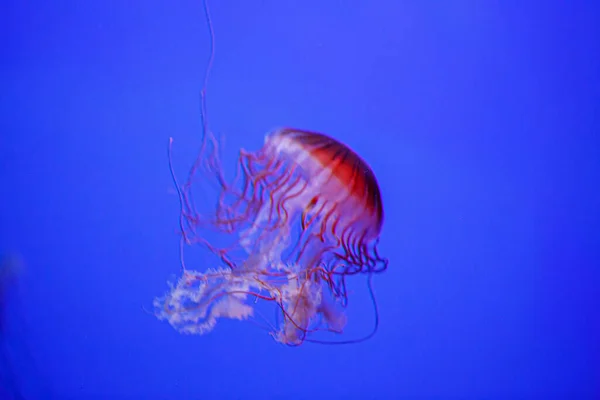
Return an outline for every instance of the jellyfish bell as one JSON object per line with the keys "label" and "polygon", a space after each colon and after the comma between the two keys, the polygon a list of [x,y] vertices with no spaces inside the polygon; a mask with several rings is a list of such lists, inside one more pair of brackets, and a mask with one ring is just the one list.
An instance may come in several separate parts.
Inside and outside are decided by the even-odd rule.
{"label": "jellyfish bell", "polygon": [[364,160],[348,147],[335,139],[320,133],[286,128],[275,131],[267,137],[265,146],[270,158],[287,160],[287,174],[292,175],[297,169],[302,177],[299,184],[303,189],[290,200],[302,211],[301,225],[305,231],[316,216],[321,223],[319,227],[319,237],[330,234],[340,239],[346,250],[359,250],[347,256],[363,257],[362,247],[355,247],[378,238],[383,222],[383,209],[379,185],[371,169]]}
{"label": "jellyfish bell", "polygon": [[[374,174],[365,161],[347,146],[325,134],[289,128],[280,128],[267,135],[263,147],[256,152],[240,151],[236,177],[229,182],[225,180],[214,143],[211,151],[201,153],[199,157],[209,161],[197,165],[207,165],[206,176],[215,176],[221,187],[216,209],[210,214],[199,214],[187,193],[191,185],[184,185],[180,189],[184,235],[189,243],[200,243],[219,256],[222,266],[202,272],[185,269],[183,275],[165,296],[155,300],[156,314],[182,332],[202,334],[211,331],[219,318],[246,319],[254,316],[256,299],[276,304],[280,317],[270,328],[272,336],[283,344],[296,345],[311,339],[313,333],[322,330],[341,334],[347,321],[343,310],[347,305],[346,277],[358,274],[372,275],[387,269],[387,260],[378,255],[377,246],[383,223],[384,215],[380,189]],[[233,244],[226,248],[217,248],[199,233],[198,226],[208,227],[230,236]],[[236,259],[235,250],[241,248],[245,255]],[[195,234],[197,240],[189,240]]]}

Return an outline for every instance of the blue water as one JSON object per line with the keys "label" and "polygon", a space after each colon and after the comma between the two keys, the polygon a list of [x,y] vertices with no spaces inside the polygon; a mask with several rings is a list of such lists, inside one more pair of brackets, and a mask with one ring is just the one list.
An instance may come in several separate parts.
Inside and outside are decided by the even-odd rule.
{"label": "blue water", "polygon": [[[600,234],[600,11],[591,1],[502,2],[346,1],[211,1],[216,57],[208,88],[208,113],[211,129],[222,138],[225,167],[232,168],[238,148],[259,149],[267,132],[278,125],[322,131],[348,144],[368,161],[380,181],[386,215],[379,251],[390,260],[389,270],[373,279],[382,319],[376,337],[362,344],[346,346],[304,345],[298,348],[283,347],[249,322],[225,321],[207,336],[184,336],[144,311],[179,271],[177,224],[178,204],[169,173],[167,154],[169,136],[174,138],[174,168],[182,175],[191,164],[200,141],[200,93],[211,43],[201,2],[133,1],[129,2],[4,0],[0,21],[2,45],[0,113],[0,251],[20,260],[7,291],[1,291],[3,308],[1,397],[21,394],[26,399],[525,399],[540,398],[597,399],[600,394],[600,328],[599,300]],[[369,331],[372,321],[370,303],[358,297],[347,313],[353,332]],[[198,255],[194,269],[216,266],[215,259]]]}

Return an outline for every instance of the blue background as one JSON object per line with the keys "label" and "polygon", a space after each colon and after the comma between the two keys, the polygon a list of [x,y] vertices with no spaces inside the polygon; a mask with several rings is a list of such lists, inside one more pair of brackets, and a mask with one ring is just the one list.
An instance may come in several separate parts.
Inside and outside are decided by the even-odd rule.
{"label": "blue background", "polygon": [[[175,169],[182,175],[193,160],[200,139],[199,94],[209,52],[209,37],[200,1],[7,1],[2,2],[1,29],[0,247],[5,254],[18,254],[23,262],[18,289],[8,298],[13,335],[3,335],[12,354],[10,366],[20,377],[21,390],[30,398],[182,399],[491,398],[519,397],[598,398],[600,391],[600,327],[598,283],[600,260],[600,22],[598,6],[591,1],[258,1],[214,1],[210,3],[216,36],[216,60],[209,85],[208,109],[212,131],[225,137],[226,166],[231,167],[238,148],[259,149],[267,130],[283,125],[325,132],[349,144],[371,164],[382,186],[386,216],[380,251],[390,259],[389,271],[374,280],[382,322],[377,337],[361,345],[283,347],[249,323],[222,323],[208,336],[182,336],[141,309],[166,290],[166,281],[178,272],[177,204],[167,165],[168,137],[174,136]],[[372,324],[369,303],[356,300],[347,315],[357,331]],[[195,269],[216,266],[207,256]]]}

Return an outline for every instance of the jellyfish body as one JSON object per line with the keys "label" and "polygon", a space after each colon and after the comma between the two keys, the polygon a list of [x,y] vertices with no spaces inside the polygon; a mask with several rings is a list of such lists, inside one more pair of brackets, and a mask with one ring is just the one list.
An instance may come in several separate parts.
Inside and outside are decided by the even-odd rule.
{"label": "jellyfish body", "polygon": [[[324,134],[282,127],[267,135],[263,147],[257,152],[241,151],[238,161],[238,173],[230,183],[224,177],[216,149],[201,152],[197,165],[203,165],[206,174],[215,176],[220,188],[219,199],[215,210],[208,215],[199,213],[194,206],[190,192],[196,167],[179,193],[182,204],[182,232],[186,243],[204,245],[221,259],[222,266],[201,272],[184,269],[183,275],[165,296],[155,300],[156,316],[166,320],[181,332],[202,334],[211,331],[219,318],[246,319],[254,315],[256,299],[276,303],[281,319],[270,327],[272,336],[280,342],[291,345],[301,344],[312,333],[320,330],[341,333],[347,320],[343,310],[347,304],[346,278],[350,275],[379,273],[387,269],[387,261],[377,254],[377,245],[384,217],[380,188],[371,169],[362,158],[344,144]],[[230,236],[233,244],[226,248],[218,248],[205,239],[199,227],[207,227]],[[242,249],[244,257],[235,256],[235,249]]]}

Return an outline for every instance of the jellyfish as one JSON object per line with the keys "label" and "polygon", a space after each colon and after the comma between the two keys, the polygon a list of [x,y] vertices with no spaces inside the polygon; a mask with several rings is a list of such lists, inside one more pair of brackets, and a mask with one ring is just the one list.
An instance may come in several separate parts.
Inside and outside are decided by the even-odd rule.
{"label": "jellyfish", "polygon": [[[165,295],[154,300],[155,316],[167,322],[181,333],[204,334],[212,331],[219,320],[224,318],[246,320],[257,316],[257,302],[273,304],[277,318],[266,326],[270,334],[279,343],[296,346],[306,341],[337,343],[354,342],[314,339],[314,333],[321,331],[342,334],[347,320],[345,312],[349,298],[346,281],[350,276],[363,275],[368,277],[369,289],[374,302],[370,279],[373,275],[387,270],[388,260],[380,256],[377,249],[384,219],[384,213],[380,188],[372,169],[364,160],[346,145],[326,134],[291,128],[279,128],[267,134],[262,148],[254,152],[240,150],[235,176],[228,181],[221,165],[219,145],[213,136],[206,140],[185,184],[180,185],[176,182],[181,204],[181,221],[182,245],[201,245],[218,257],[218,265],[199,271],[188,269],[182,257],[182,274]],[[194,201],[194,185],[199,184],[198,176],[212,177],[218,189],[216,206],[207,212],[199,212]],[[217,245],[206,239],[210,230],[228,237],[227,246]]]}

